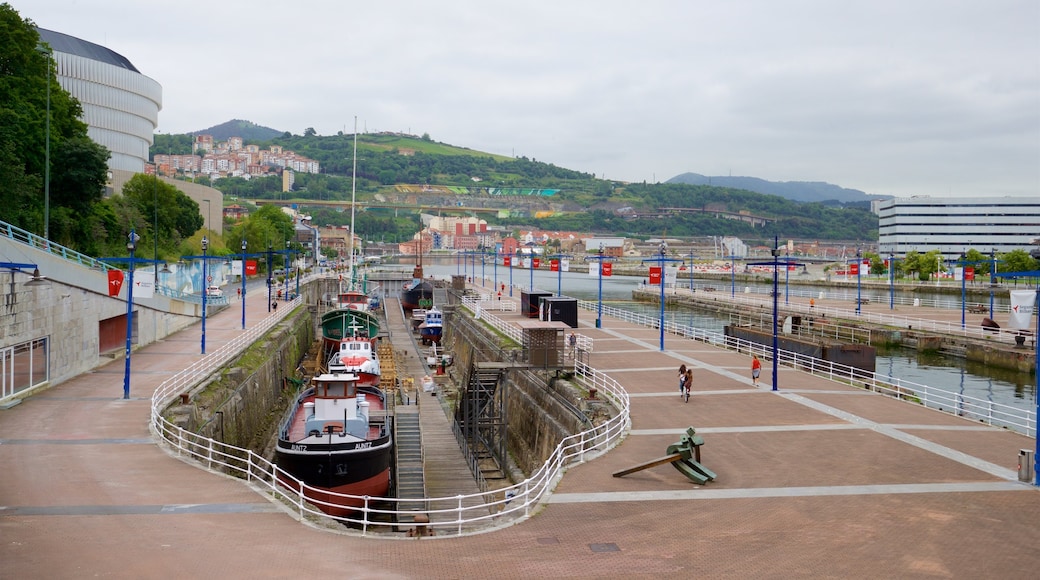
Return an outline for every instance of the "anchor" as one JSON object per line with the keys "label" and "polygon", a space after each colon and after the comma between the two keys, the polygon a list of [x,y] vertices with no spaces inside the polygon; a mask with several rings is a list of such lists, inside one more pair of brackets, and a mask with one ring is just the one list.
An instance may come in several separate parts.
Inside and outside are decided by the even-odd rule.
{"label": "anchor", "polygon": [[668,455],[613,473],[613,477],[620,477],[660,465],[670,464],[689,479],[695,483],[702,485],[709,481],[716,479],[716,474],[701,464],[700,448],[704,443],[703,437],[697,435],[694,427],[689,427],[678,442],[667,447],[666,451]]}

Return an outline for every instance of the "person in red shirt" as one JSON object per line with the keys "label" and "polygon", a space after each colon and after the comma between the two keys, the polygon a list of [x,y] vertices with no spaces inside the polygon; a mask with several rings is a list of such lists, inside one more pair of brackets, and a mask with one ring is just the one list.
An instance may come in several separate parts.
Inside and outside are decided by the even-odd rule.
{"label": "person in red shirt", "polygon": [[753,381],[753,385],[757,385],[761,370],[761,362],[757,356],[758,355],[753,355],[751,366],[752,377]]}

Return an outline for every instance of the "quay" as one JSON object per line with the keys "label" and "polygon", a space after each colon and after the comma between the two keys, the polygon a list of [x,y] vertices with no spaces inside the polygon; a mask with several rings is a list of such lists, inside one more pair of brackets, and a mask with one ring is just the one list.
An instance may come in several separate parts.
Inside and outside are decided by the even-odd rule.
{"label": "quay", "polygon": [[[799,332],[806,336],[825,335],[845,341],[889,346],[898,345],[924,350],[933,350],[979,362],[1023,372],[1035,372],[1037,343],[1033,330],[989,329],[981,325],[989,310],[977,303],[965,306],[964,327],[960,310],[924,306],[898,305],[893,307],[888,303],[871,302],[868,298],[860,298],[857,311],[857,298],[847,299],[802,294],[785,300],[782,291],[777,302],[777,314],[780,326],[788,316],[800,318]],[[686,287],[665,288],[665,304],[681,305],[728,315],[738,324],[746,323],[772,331],[773,299],[767,294],[723,291],[719,289],[691,291]],[[635,300],[656,303],[660,303],[660,291],[658,286],[641,286],[632,293]]]}
{"label": "quay", "polygon": [[[12,578],[168,578],[200,578],[340,576],[378,578],[680,578],[819,578],[1032,578],[1040,561],[1040,489],[1017,479],[1019,450],[1035,448],[1035,439],[782,366],[773,392],[768,364],[757,387],[751,384],[749,355],[670,335],[659,349],[658,330],[609,316],[597,327],[594,312],[580,311],[577,332],[592,345],[584,362],[625,389],[631,407],[625,440],[606,453],[571,466],[530,517],[484,533],[411,538],[365,537],[308,525],[256,485],[207,470],[168,451],[149,429],[150,396],[163,381],[202,359],[194,326],[133,352],[133,397],[121,399],[121,364],[109,364],[38,393],[0,412],[0,519],[2,576]],[[611,474],[658,457],[692,425],[703,439],[702,462],[719,476],[705,486],[695,485],[666,464],[616,479]],[[235,307],[210,316],[208,333],[214,351],[242,334]],[[678,398],[677,367],[693,367],[693,395],[687,404]],[[286,312],[264,313],[265,304],[248,304],[251,325]],[[528,320],[516,312],[494,312],[507,325]],[[433,462],[453,452],[431,444],[425,451]],[[448,426],[431,415],[421,437]]]}

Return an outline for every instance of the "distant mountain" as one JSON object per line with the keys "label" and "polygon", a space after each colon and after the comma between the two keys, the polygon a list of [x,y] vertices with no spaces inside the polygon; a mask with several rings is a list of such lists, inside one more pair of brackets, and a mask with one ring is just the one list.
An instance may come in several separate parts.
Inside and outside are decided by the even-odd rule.
{"label": "distant mountain", "polygon": [[195,134],[202,134],[211,135],[215,141],[224,141],[231,137],[240,137],[247,142],[266,141],[283,135],[285,131],[280,131],[267,127],[257,125],[249,121],[236,119],[205,129],[192,132]]}
{"label": "distant mountain", "polygon": [[823,182],[773,182],[754,177],[736,176],[706,176],[694,173],[684,173],[668,180],[667,183],[676,183],[698,185],[708,185],[748,190],[759,193],[779,196],[789,200],[805,202],[825,202],[834,201],[842,203],[869,202],[874,199],[880,199],[886,196],[872,195],[858,190],[850,189]]}

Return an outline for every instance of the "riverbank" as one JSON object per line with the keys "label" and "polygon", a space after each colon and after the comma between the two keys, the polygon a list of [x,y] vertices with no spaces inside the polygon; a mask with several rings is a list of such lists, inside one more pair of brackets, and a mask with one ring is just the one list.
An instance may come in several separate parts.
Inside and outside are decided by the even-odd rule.
{"label": "riverbank", "polygon": [[[914,318],[871,311],[882,308],[875,304],[861,303],[859,313],[844,300],[800,297],[792,301],[780,301],[776,316],[787,332],[826,328],[828,333],[839,340],[869,344],[880,347],[903,346],[926,352],[932,351],[1012,370],[1031,373],[1036,371],[1036,340],[1027,340],[1021,345],[1016,344],[1013,333],[985,334],[974,324],[969,331],[958,326],[960,312],[919,306],[908,308],[913,311]],[[681,289],[666,289],[665,303],[705,311],[732,316],[749,324],[771,329],[773,303],[769,296],[703,291],[692,292]],[[633,291],[633,300],[659,304],[661,291],[656,287],[640,287]],[[789,326],[783,323],[787,320],[798,323]]]}

